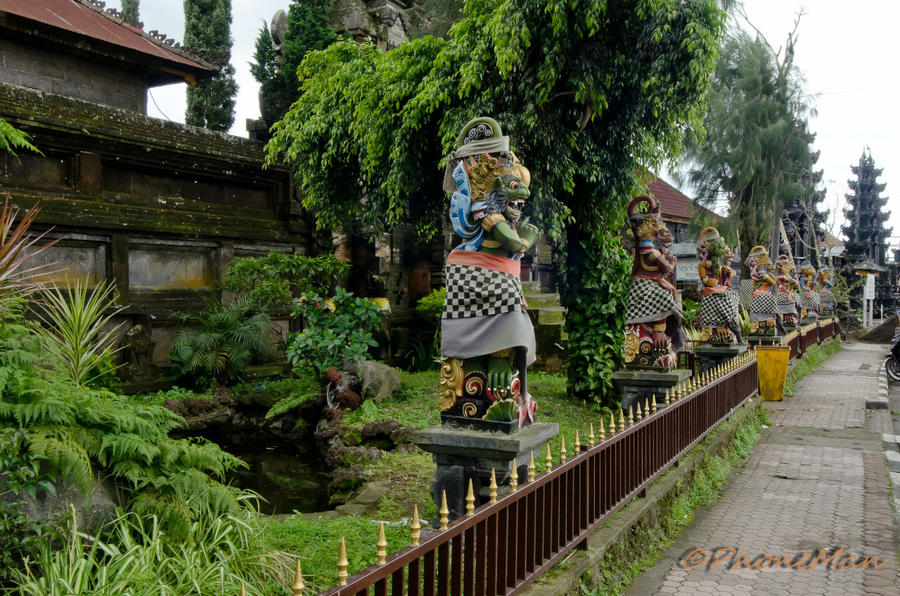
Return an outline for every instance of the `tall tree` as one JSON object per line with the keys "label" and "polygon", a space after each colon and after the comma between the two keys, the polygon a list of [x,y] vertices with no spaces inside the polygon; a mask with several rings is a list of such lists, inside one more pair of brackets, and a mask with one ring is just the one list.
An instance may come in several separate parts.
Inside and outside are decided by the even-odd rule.
{"label": "tall tree", "polygon": [[567,315],[570,391],[600,400],[611,387],[611,375],[622,359],[625,288],[631,263],[619,240],[626,205],[643,184],[638,172],[659,169],[662,159],[677,154],[686,125],[699,123],[725,18],[714,0],[641,0],[634,2],[583,0],[467,0],[463,18],[452,27],[447,40],[429,37],[412,41],[384,54],[372,47],[340,42],[308,55],[299,68],[303,94],[279,123],[267,148],[270,161],[286,158],[294,167],[305,205],[322,228],[340,228],[352,221],[380,231],[408,218],[434,231],[445,214],[441,167],[465,121],[477,115],[495,116],[514,141],[516,153],[532,171],[531,215],[553,238],[566,240],[566,275],[560,288]]}
{"label": "tall tree", "polygon": [[857,178],[848,180],[848,185],[853,194],[846,194],[847,206],[844,210],[846,224],[841,229],[846,239],[847,261],[853,263],[870,259],[877,265],[884,265],[887,246],[886,241],[893,229],[884,226],[892,212],[884,210],[889,198],[880,195],[887,185],[876,182],[883,170],[875,167],[871,152],[863,151],[857,166],[851,166],[851,171]]}
{"label": "tall tree", "polygon": [[723,199],[727,202],[729,218],[738,231],[741,249],[744,256],[754,245],[772,242],[777,250],[779,224],[783,208],[789,202],[803,199],[807,186],[803,180],[811,168],[810,144],[815,137],[808,132],[806,121],[808,109],[802,79],[793,63],[795,27],[783,52],[774,50],[760,35],[753,39],[742,30],[735,30],[725,41],[714,73],[708,108],[703,122],[705,138],[690,137],[685,153],[685,160],[689,167],[685,177],[698,193],[698,202],[712,208]]}
{"label": "tall tree", "polygon": [[185,49],[198,51],[213,64],[219,67],[219,72],[210,79],[199,81],[194,85],[187,88],[186,124],[204,127],[212,130],[227,131],[234,122],[234,110],[237,85],[234,78],[235,70],[230,63],[232,41],[230,27],[232,19],[231,0],[184,0],[185,29],[184,44]]}
{"label": "tall tree", "polygon": [[140,21],[139,10],[139,0],[122,0],[121,6],[122,8],[121,12],[124,21],[134,26],[139,26]]}
{"label": "tall tree", "polygon": [[297,68],[309,51],[324,49],[339,38],[329,22],[328,14],[333,0],[292,0],[287,12],[283,38],[278,31],[274,40],[268,26],[264,24],[257,37],[253,62],[250,66],[251,73],[261,86],[261,109],[265,120],[270,125],[282,116],[299,96],[300,83],[297,74]]}

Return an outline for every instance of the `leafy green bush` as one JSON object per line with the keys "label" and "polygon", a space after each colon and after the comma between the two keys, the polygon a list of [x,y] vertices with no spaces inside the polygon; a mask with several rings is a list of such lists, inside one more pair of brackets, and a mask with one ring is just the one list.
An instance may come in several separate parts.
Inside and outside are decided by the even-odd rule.
{"label": "leafy green bush", "polygon": [[54,286],[43,294],[39,316],[46,326],[37,329],[58,361],[61,372],[76,386],[83,387],[108,372],[114,350],[112,343],[121,324],[111,325],[111,319],[124,308],[112,306],[116,299],[115,284],[102,281],[92,291],[83,280],[67,283],[65,290]]}
{"label": "leafy green bush", "polygon": [[693,325],[695,320],[699,317],[701,306],[699,302],[688,299],[683,299],[682,303],[684,320],[689,325]]}
{"label": "leafy green bush", "polygon": [[413,370],[422,371],[434,368],[441,352],[441,334],[440,321],[446,296],[446,288],[440,288],[419,300],[415,310],[433,324],[435,329],[430,344],[420,340],[413,343]]}
{"label": "leafy green bush", "polygon": [[214,300],[208,300],[204,309],[196,312],[175,312],[172,317],[189,327],[180,332],[175,340],[170,358],[179,366],[181,375],[192,378],[197,386],[204,386],[213,381],[220,385],[230,384],[238,381],[249,366],[269,353],[272,345],[272,336],[275,331],[270,318],[264,313],[258,312],[252,300],[247,297],[240,297],[227,304]]}
{"label": "leafy green bush", "polygon": [[446,288],[441,288],[432,292],[419,300],[415,308],[417,312],[436,323],[440,322],[441,315],[446,297]]}
{"label": "leafy green bush", "polygon": [[0,586],[9,580],[13,570],[19,568],[24,558],[33,555],[39,546],[42,535],[52,534],[55,527],[54,522],[40,523],[29,519],[23,512],[23,504],[20,498],[26,495],[35,499],[39,490],[54,494],[53,475],[41,470],[41,458],[30,454],[27,449],[28,434],[25,430],[17,428],[0,428],[0,512]]}
{"label": "leafy green bush", "polygon": [[366,359],[369,348],[378,346],[373,337],[385,315],[380,306],[366,298],[360,298],[339,287],[334,297],[327,301],[317,294],[310,294],[295,301],[294,316],[303,315],[306,325],[302,332],[291,334],[286,351],[288,359],[294,367],[311,367],[321,375],[328,366],[338,366],[342,358],[357,360]]}
{"label": "leafy green bush", "polygon": [[227,290],[246,294],[249,299],[263,309],[273,307],[288,307],[293,299],[307,293],[326,294],[332,293],[338,280],[348,272],[349,265],[330,255],[310,257],[294,253],[271,251],[265,256],[237,258],[229,266],[223,286]]}

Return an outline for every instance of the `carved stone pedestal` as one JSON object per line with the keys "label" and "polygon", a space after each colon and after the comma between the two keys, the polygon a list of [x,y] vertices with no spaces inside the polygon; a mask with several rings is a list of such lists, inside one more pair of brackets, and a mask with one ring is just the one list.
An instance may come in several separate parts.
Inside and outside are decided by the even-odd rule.
{"label": "carved stone pedestal", "polygon": [[698,372],[702,372],[715,367],[722,363],[732,359],[746,352],[748,346],[740,344],[721,344],[715,345],[709,344],[706,344],[695,347],[693,351],[699,359]]}
{"label": "carved stone pedestal", "polygon": [[535,451],[535,460],[540,457],[543,446],[559,433],[559,428],[557,423],[536,422],[514,433],[489,432],[442,426],[434,426],[418,431],[412,439],[420,448],[433,454],[433,459],[437,467],[431,483],[431,493],[436,504],[440,507],[442,491],[446,491],[451,520],[465,514],[465,499],[469,480],[472,480],[477,505],[488,502],[491,471],[495,471],[499,495],[509,491],[509,476],[516,465],[519,486],[527,483],[527,468],[530,453]]}
{"label": "carved stone pedestal", "polygon": [[690,378],[692,371],[685,369],[673,369],[667,372],[647,370],[621,370],[613,373],[613,381],[620,393],[622,408],[627,411],[633,404],[649,399],[652,395],[656,395],[658,405],[663,403],[666,390],[670,390],[680,383]]}
{"label": "carved stone pedestal", "polygon": [[784,337],[783,335],[749,335],[745,338],[750,347],[761,345],[764,346],[777,345],[781,345]]}

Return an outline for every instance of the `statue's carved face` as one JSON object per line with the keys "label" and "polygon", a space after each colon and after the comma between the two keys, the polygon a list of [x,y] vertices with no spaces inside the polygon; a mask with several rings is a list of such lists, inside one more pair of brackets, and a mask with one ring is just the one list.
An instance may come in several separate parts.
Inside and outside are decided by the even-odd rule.
{"label": "statue's carved face", "polygon": [[662,250],[668,250],[674,242],[674,237],[668,228],[663,224],[657,230],[657,239],[656,243],[658,248]]}
{"label": "statue's carved face", "polygon": [[787,275],[794,271],[794,264],[789,260],[783,260],[778,263],[778,272],[783,275]]}
{"label": "statue's carved face", "polygon": [[492,187],[492,196],[498,197],[503,206],[503,214],[509,221],[516,222],[520,219],[527,200],[530,194],[527,182],[528,178],[526,174],[527,170],[519,164],[514,171],[495,178]]}

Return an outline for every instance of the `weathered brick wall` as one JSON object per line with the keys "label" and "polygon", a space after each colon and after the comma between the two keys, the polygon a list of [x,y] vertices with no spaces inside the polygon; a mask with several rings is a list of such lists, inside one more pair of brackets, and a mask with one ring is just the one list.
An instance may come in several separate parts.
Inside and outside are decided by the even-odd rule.
{"label": "weathered brick wall", "polygon": [[57,50],[42,49],[13,40],[0,38],[0,82],[11,84],[134,111],[140,113],[146,113],[147,83],[143,74],[137,69],[130,72],[123,69],[122,65],[112,65],[99,60],[84,60]]}

